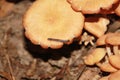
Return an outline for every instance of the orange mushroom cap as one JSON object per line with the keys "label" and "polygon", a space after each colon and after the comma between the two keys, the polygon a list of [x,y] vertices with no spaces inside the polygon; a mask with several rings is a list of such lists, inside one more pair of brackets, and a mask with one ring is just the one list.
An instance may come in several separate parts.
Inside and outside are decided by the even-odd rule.
{"label": "orange mushroom cap", "polygon": [[108,80],[109,76],[106,76],[99,79],[100,80]]}
{"label": "orange mushroom cap", "polygon": [[93,34],[94,36],[99,37],[103,35],[105,34],[103,33],[105,33],[107,29],[107,25],[109,24],[109,20],[107,18],[99,17],[88,17],[90,18],[86,18],[85,22],[84,29]]}
{"label": "orange mushroom cap", "polygon": [[105,41],[107,44],[114,45],[120,45],[120,33],[114,33],[106,37]]}
{"label": "orange mushroom cap", "polygon": [[109,62],[104,62],[106,63],[97,63],[97,65],[102,71],[109,72],[116,72],[118,70],[116,68],[112,66]]}
{"label": "orange mushroom cap", "polygon": [[97,39],[96,44],[97,46],[106,45],[106,44],[105,40],[107,36],[111,35],[113,33],[108,33],[104,35],[103,35]]}
{"label": "orange mushroom cap", "polygon": [[119,17],[120,15],[120,1],[119,4],[117,8],[116,7],[115,12]]}
{"label": "orange mushroom cap", "polygon": [[54,48],[58,48],[62,47],[64,43],[71,44],[74,38],[80,36],[83,28],[84,22],[84,17],[80,12],[76,12],[70,7],[69,3],[65,0],[53,0],[55,1],[49,0],[38,0],[33,3],[33,4],[26,13],[24,18],[23,23],[25,29],[25,33],[28,38],[35,44],[41,45],[44,48],[49,48],[47,47]]}
{"label": "orange mushroom cap", "polygon": [[113,55],[109,56],[109,61],[111,64],[113,66],[118,69],[120,69],[120,55]]}
{"label": "orange mushroom cap", "polygon": [[110,75],[108,79],[109,80],[120,80],[120,70],[118,70],[118,71],[111,74]]}
{"label": "orange mushroom cap", "polygon": [[103,59],[106,53],[106,52],[105,48],[98,48],[91,50],[89,55],[84,57],[83,59],[84,59],[85,64],[90,65],[95,65],[93,64],[97,63],[102,59]]}
{"label": "orange mushroom cap", "polygon": [[68,1],[71,5],[74,10],[79,11],[80,11],[85,14],[91,14],[98,13],[102,10],[101,9],[105,10],[109,10],[112,6],[114,4],[118,2],[120,0],[68,0]]}

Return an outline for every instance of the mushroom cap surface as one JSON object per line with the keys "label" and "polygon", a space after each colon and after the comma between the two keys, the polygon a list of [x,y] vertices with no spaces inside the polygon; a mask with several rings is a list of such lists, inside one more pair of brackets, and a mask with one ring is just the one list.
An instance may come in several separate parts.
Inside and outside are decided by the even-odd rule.
{"label": "mushroom cap surface", "polygon": [[99,37],[103,35],[105,34],[103,33],[105,33],[107,29],[107,25],[109,24],[109,20],[107,18],[101,17],[88,17],[87,19],[86,17],[84,28],[86,30],[92,34],[97,37]]}
{"label": "mushroom cap surface", "polygon": [[115,46],[120,45],[120,33],[114,33],[106,37],[105,42],[108,44],[113,45],[117,45]]}
{"label": "mushroom cap surface", "polygon": [[106,76],[99,79],[100,80],[108,80],[109,76]]}
{"label": "mushroom cap surface", "polygon": [[113,33],[105,33],[107,34],[103,35],[97,39],[96,44],[97,46],[106,45],[106,44],[105,40],[107,36],[111,35]]}
{"label": "mushroom cap surface", "polygon": [[112,6],[114,4],[118,2],[120,0],[108,0],[110,1],[106,0],[68,0],[68,1],[71,5],[74,10],[79,11],[80,11],[85,14],[91,14],[98,13],[102,10],[101,9],[105,10],[109,10]]}
{"label": "mushroom cap surface", "polygon": [[103,59],[106,53],[106,52],[105,48],[97,48],[92,50],[91,50],[89,55],[84,57],[84,60],[85,64],[90,65],[95,65],[93,64],[97,63],[102,59]]}
{"label": "mushroom cap surface", "polygon": [[102,71],[109,72],[116,72],[118,70],[116,68],[112,66],[109,62],[104,62],[106,63],[98,63],[97,65]]}
{"label": "mushroom cap surface", "polygon": [[120,80],[120,70],[118,70],[118,71],[111,74],[110,75],[108,79],[109,80]]}
{"label": "mushroom cap surface", "polygon": [[119,4],[117,8],[116,7],[115,12],[119,17],[120,15],[120,1]]}
{"label": "mushroom cap surface", "polygon": [[31,42],[35,44],[40,45],[44,48],[48,48],[48,47],[56,49],[56,48],[60,48],[62,47],[64,43],[68,44],[72,43],[73,39],[81,35],[84,23],[84,17],[82,13],[74,11],[66,0],[53,0],[55,1],[49,0],[36,0],[28,10],[25,15],[23,20],[23,24],[25,29],[25,33],[27,37],[31,40]]}
{"label": "mushroom cap surface", "polygon": [[118,69],[120,69],[120,55],[113,55],[109,56],[109,61],[111,64],[113,66]]}

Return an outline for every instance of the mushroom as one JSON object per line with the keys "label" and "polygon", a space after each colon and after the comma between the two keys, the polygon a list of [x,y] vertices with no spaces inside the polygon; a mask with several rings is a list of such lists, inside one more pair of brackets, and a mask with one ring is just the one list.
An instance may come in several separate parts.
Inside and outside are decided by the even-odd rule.
{"label": "mushroom", "polygon": [[71,5],[74,10],[76,11],[80,11],[85,14],[91,14],[98,13],[103,10],[109,11],[109,10],[112,6],[114,4],[118,2],[120,0],[108,0],[110,1],[106,0],[68,0],[68,1]]}
{"label": "mushroom", "polygon": [[118,70],[118,71],[111,74],[110,75],[108,79],[109,80],[120,80],[120,70]]}
{"label": "mushroom", "polygon": [[114,33],[106,37],[105,41],[107,44],[114,45],[120,45],[120,33]]}
{"label": "mushroom", "polygon": [[108,80],[109,76],[106,76],[99,79],[100,80]]}
{"label": "mushroom", "polygon": [[104,61],[106,62],[100,63],[101,62],[97,63],[97,65],[102,71],[109,72],[116,72],[118,70],[116,68],[111,65],[108,61]]}
{"label": "mushroom", "polygon": [[118,55],[111,55],[109,58],[110,63],[115,67],[115,68],[120,69],[120,54]]}
{"label": "mushroom", "polygon": [[91,53],[87,56],[83,57],[85,64],[89,65],[93,65],[97,63],[104,58],[104,57],[106,53],[106,52],[105,48],[96,48],[88,52]]}
{"label": "mushroom", "polygon": [[107,25],[109,24],[109,20],[107,18],[99,17],[89,17],[85,19],[85,23],[84,28],[86,30],[92,34],[97,37],[99,37],[103,35],[105,34],[103,33],[105,33],[107,29]]}
{"label": "mushroom", "polygon": [[[114,32],[116,33],[108,33],[105,35],[101,37],[97,40],[97,45],[106,45],[107,55],[108,53],[108,58],[105,60],[108,60],[108,63],[106,65],[110,65],[111,67],[111,71],[112,69],[112,67],[118,69],[120,69],[120,64],[119,66],[120,60],[119,62],[120,58],[120,52],[119,48],[120,42],[119,43],[120,37],[120,33],[118,32]],[[105,65],[103,66],[101,68],[101,65],[98,65],[103,71],[105,67],[106,67],[106,71],[109,71],[107,69],[109,68],[106,66]],[[112,51],[111,49],[112,47]],[[103,41],[100,41],[101,40]]]}
{"label": "mushroom", "polygon": [[120,15],[120,1],[119,4],[117,8],[116,7],[115,12],[119,17]]}
{"label": "mushroom", "polygon": [[103,35],[97,39],[96,44],[98,46],[106,45],[106,44],[105,40],[107,36],[111,35],[113,33],[105,33],[107,34]]}
{"label": "mushroom", "polygon": [[113,52],[114,54],[109,56],[109,60],[112,65],[116,68],[120,69],[120,63],[119,65],[120,61],[120,52],[119,48],[120,42],[120,33],[116,33],[112,34],[106,37],[106,40],[105,40],[107,44],[109,44],[113,46]]}
{"label": "mushroom", "polygon": [[72,43],[73,39],[81,35],[84,23],[84,17],[82,13],[80,12],[76,12],[70,7],[69,3],[65,0],[53,0],[55,1],[47,0],[38,0],[33,3],[33,4],[28,10],[25,15],[23,20],[23,24],[25,29],[25,33],[26,37],[28,37],[31,41],[31,42],[35,44],[40,45],[44,48],[48,48],[49,47],[54,49],[61,48],[65,42],[66,45]]}
{"label": "mushroom", "polygon": [[14,5],[14,4],[5,0],[0,0],[0,18],[2,18],[9,14],[13,9]]}

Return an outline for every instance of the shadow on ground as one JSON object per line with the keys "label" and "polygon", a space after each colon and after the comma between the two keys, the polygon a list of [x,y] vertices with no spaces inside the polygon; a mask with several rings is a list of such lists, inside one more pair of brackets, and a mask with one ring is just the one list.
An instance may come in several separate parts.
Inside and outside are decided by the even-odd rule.
{"label": "shadow on ground", "polygon": [[62,48],[58,49],[49,49],[51,48],[47,49],[44,49],[39,46],[40,45],[35,45],[31,43],[28,39],[27,40],[25,36],[25,44],[27,51],[29,51],[33,57],[38,58],[40,58],[44,60],[44,61],[48,61],[48,59],[58,60],[62,58],[60,57],[64,57],[69,58],[71,55],[72,51],[76,50],[80,50],[81,46],[77,44],[79,43],[75,42],[72,44],[68,45],[64,45]]}

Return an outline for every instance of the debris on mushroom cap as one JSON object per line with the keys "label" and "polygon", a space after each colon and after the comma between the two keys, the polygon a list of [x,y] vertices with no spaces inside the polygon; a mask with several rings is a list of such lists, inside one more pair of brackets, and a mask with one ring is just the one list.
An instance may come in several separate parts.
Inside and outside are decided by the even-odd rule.
{"label": "debris on mushroom cap", "polygon": [[47,47],[54,48],[58,48],[62,47],[64,43],[68,44],[72,43],[73,39],[74,38],[80,36],[83,28],[84,22],[84,18],[83,14],[79,12],[75,12],[70,6],[68,2],[65,0],[53,0],[55,1],[47,0],[38,0],[33,3],[33,4],[26,13],[23,22],[23,24],[25,28],[25,33],[28,38],[35,44],[41,45],[44,48],[49,48]]}
{"label": "debris on mushroom cap", "polygon": [[8,2],[5,0],[0,0],[0,18],[2,18],[9,14],[13,9],[14,5],[13,3]]}
{"label": "debris on mushroom cap", "polygon": [[105,41],[107,44],[114,45],[120,45],[120,33],[114,33],[106,37]]}
{"label": "debris on mushroom cap", "polygon": [[120,15],[120,1],[119,4],[117,8],[116,7],[115,12],[119,17]]}
{"label": "debris on mushroom cap", "polygon": [[120,70],[118,70],[118,71],[111,74],[110,75],[108,79],[109,80],[120,80]]}
{"label": "debris on mushroom cap", "polygon": [[81,37],[79,44],[82,44],[82,41],[86,47],[89,43],[93,46],[94,44],[93,40],[95,40],[94,36],[89,35],[87,32],[84,32],[82,36]]}
{"label": "debris on mushroom cap", "polygon": [[105,48],[98,48],[91,50],[89,55],[84,57],[83,59],[84,59],[85,64],[90,65],[95,65],[93,64],[97,63],[102,59],[103,59],[106,53],[106,52]]}
{"label": "debris on mushroom cap", "polygon": [[85,22],[84,29],[93,34],[94,36],[99,37],[103,35],[105,34],[103,33],[105,33],[107,29],[107,25],[109,24],[109,20],[107,18],[99,17],[88,17],[90,18],[86,18]]}
{"label": "debris on mushroom cap", "polygon": [[106,44],[105,40],[108,35],[113,34],[111,33],[105,33],[107,34],[103,35],[97,39],[96,44],[98,46],[105,45]]}
{"label": "debris on mushroom cap", "polygon": [[118,69],[120,69],[120,55],[111,55],[109,58],[109,63],[110,61],[111,65]]}
{"label": "debris on mushroom cap", "polygon": [[106,62],[102,63],[97,63],[97,65],[102,71],[109,72],[116,72],[118,70],[116,68],[112,66],[109,62]]}
{"label": "debris on mushroom cap", "polygon": [[112,6],[114,4],[118,2],[120,0],[108,0],[110,1],[106,0],[68,0],[68,3],[69,1],[71,5],[74,10],[79,11],[80,11],[85,14],[91,14],[98,13],[102,10],[101,9],[105,10],[109,10]]}
{"label": "debris on mushroom cap", "polygon": [[108,80],[109,76],[106,76],[99,79],[100,80]]}

